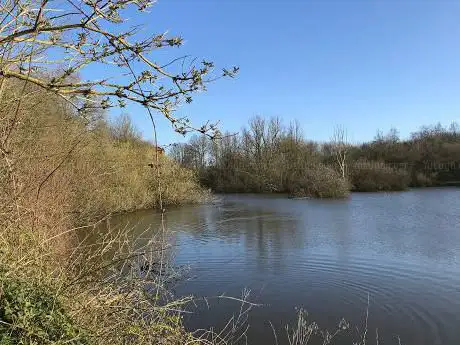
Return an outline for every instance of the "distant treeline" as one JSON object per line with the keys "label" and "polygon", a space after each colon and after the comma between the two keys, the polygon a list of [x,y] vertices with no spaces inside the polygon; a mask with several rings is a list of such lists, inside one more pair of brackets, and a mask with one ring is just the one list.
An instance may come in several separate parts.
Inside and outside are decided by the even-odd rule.
{"label": "distant treeline", "polygon": [[237,134],[225,133],[221,139],[212,141],[203,136],[193,136],[188,143],[174,145],[170,151],[170,155],[181,164],[196,171],[202,184],[217,192],[279,192],[293,195],[317,197],[344,197],[351,191],[381,191],[404,190],[410,187],[438,186],[458,183],[460,179],[460,128],[455,122],[446,128],[439,124],[422,128],[404,140],[400,139],[397,130],[391,129],[388,134],[377,133],[373,141],[357,145],[348,142],[345,129],[336,127],[330,141],[326,143],[320,143],[306,139],[297,121],[284,126],[279,118],[265,119],[261,117],[255,117]]}

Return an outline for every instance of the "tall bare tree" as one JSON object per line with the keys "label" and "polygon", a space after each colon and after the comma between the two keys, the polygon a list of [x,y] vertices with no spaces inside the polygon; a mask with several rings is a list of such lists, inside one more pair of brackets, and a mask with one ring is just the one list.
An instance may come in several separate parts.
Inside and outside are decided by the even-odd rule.
{"label": "tall bare tree", "polygon": [[347,164],[346,166],[347,159],[347,155],[349,147],[350,146],[348,142],[347,135],[345,128],[341,126],[335,126],[333,135],[331,139],[331,148],[340,172],[342,178],[345,178],[347,173]]}

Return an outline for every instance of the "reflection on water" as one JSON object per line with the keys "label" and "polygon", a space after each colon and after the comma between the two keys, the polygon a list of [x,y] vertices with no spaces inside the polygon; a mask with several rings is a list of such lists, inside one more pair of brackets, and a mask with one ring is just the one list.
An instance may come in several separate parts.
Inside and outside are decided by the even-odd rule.
{"label": "reflection on water", "polygon": [[[361,328],[369,294],[370,298],[370,328],[379,327],[380,344],[392,344],[399,334],[404,344],[425,345],[460,345],[460,213],[460,189],[426,189],[402,193],[368,194],[353,194],[349,200],[294,200],[279,196],[235,195],[223,196],[218,204],[170,209],[166,215],[166,223],[172,234],[175,262],[180,265],[189,265],[192,278],[176,287],[176,294],[193,294],[197,296],[214,296],[223,294],[239,296],[243,288],[248,287],[253,291],[253,298],[265,305],[253,311],[250,318],[249,344],[274,343],[269,321],[282,333],[284,325],[293,321],[296,307],[303,306],[311,317],[325,327],[332,328],[343,316]],[[198,308],[197,315],[187,319],[187,325],[191,328],[222,326],[236,308],[227,302],[216,300],[208,308]],[[139,229],[158,227],[158,215],[150,212],[143,212],[122,218],[138,225]]]}

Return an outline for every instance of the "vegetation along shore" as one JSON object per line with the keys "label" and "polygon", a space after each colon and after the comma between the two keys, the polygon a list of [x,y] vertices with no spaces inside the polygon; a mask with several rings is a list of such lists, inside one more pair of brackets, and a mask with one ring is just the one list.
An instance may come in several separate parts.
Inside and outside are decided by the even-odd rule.
{"label": "vegetation along shore", "polygon": [[423,127],[406,139],[399,138],[398,131],[394,128],[386,134],[378,132],[373,141],[360,144],[352,144],[347,138],[346,130],[342,127],[335,128],[330,142],[320,143],[306,139],[298,122],[293,122],[284,127],[280,118],[271,118],[255,117],[238,133],[226,133],[220,141],[210,141],[202,136],[194,136],[186,143],[176,144],[171,150],[170,155],[181,165],[196,171],[202,184],[217,192],[266,192],[287,193],[297,196],[320,197],[346,197],[350,191],[362,192],[406,190],[411,187],[421,187],[451,185],[458,185],[460,181],[460,128],[456,122],[444,128],[441,124]]}

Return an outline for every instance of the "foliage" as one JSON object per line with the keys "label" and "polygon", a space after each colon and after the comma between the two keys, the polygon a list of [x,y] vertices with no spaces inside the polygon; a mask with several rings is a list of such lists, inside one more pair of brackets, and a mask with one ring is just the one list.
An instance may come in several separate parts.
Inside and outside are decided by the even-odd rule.
{"label": "foliage", "polygon": [[321,164],[320,164],[313,168],[306,170],[303,177],[293,181],[289,185],[289,194],[299,197],[308,196],[319,198],[340,198],[349,194],[350,187],[348,181],[342,178],[336,171],[331,168]]}
{"label": "foliage", "polygon": [[[74,222],[81,224],[88,220],[110,213],[157,207],[160,203],[158,198],[161,187],[162,205],[201,201],[205,194],[198,184],[194,174],[166,157],[161,155],[155,163],[156,155],[155,146],[141,139],[128,117],[124,117],[111,123],[105,120],[103,114],[99,115],[90,123],[83,121],[71,111],[61,99],[32,87],[27,99],[23,100],[20,114],[16,116],[17,123],[8,146],[9,157],[15,164],[12,171],[16,182],[16,190],[3,195],[14,194],[21,197],[21,203],[29,208],[36,207],[38,213],[42,212],[49,220],[66,217],[71,217]],[[13,97],[15,90],[13,83],[5,91],[6,97]],[[11,187],[8,176],[4,178],[0,184]],[[7,103],[3,109],[6,116],[16,117],[6,109]],[[7,172],[9,168],[7,164],[2,166]],[[51,213],[58,210],[59,214]]]}
{"label": "foliage", "polygon": [[[354,161],[364,160],[383,163],[394,170],[404,170],[409,174],[410,180],[407,182],[404,176],[401,186],[407,183],[411,186],[418,187],[437,185],[442,185],[460,181],[460,132],[457,124],[453,123],[448,127],[443,127],[439,124],[429,127],[423,127],[418,131],[412,134],[410,138],[406,140],[400,140],[395,129],[391,130],[387,135],[378,134],[372,142],[363,144],[354,148],[353,157]],[[388,170],[379,175],[388,174]]]}
{"label": "foliage", "polygon": [[21,344],[25,345],[42,344],[59,344],[82,345],[89,344],[89,339],[86,333],[79,327],[75,325],[75,323],[62,306],[59,301],[44,288],[30,281],[23,281],[8,277],[4,272],[0,272],[0,344],[5,345]]}

